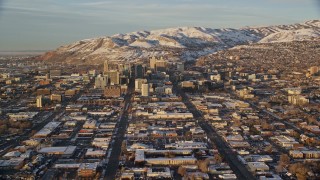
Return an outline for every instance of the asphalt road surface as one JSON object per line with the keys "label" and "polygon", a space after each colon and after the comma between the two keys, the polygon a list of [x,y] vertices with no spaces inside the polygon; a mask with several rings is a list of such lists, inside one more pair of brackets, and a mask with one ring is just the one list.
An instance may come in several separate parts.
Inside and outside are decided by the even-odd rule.
{"label": "asphalt road surface", "polygon": [[225,159],[230,166],[233,171],[236,175],[238,179],[243,180],[252,180],[256,179],[253,175],[240,161],[237,157],[236,151],[235,153],[222,138],[205,120],[202,115],[194,106],[184,92],[180,90],[179,90],[176,85],[175,87],[177,94],[181,95],[184,103],[185,103],[190,112],[193,113],[195,119],[197,119],[199,124],[206,133],[208,137],[211,141],[215,143],[217,147],[219,152]]}
{"label": "asphalt road surface", "polygon": [[131,103],[131,99],[134,88],[134,81],[130,80],[129,88],[128,89],[128,93],[125,95],[124,100],[125,101],[124,108],[122,112],[122,114],[120,114],[120,120],[117,126],[118,127],[118,131],[114,134],[114,142],[111,148],[112,148],[111,153],[107,167],[105,173],[104,179],[109,180],[111,180],[115,179],[116,174],[119,167],[119,160],[121,152],[122,141],[124,140],[124,136],[128,122],[128,107],[129,107]]}

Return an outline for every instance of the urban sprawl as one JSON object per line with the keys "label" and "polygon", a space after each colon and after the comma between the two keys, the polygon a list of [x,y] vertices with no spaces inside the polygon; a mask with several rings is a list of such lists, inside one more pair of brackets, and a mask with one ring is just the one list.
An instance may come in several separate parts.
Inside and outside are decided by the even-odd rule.
{"label": "urban sprawl", "polygon": [[246,64],[239,64],[240,57],[230,55],[229,59],[198,63],[181,61],[172,61],[167,57],[153,57],[132,63],[107,60],[100,66],[83,66],[58,63],[54,64],[18,57],[1,57],[0,65],[0,179],[118,179],[123,180],[182,179],[186,180],[211,179],[250,179],[269,180],[294,179],[320,179],[320,66],[312,66],[292,72],[274,67],[258,69]]}

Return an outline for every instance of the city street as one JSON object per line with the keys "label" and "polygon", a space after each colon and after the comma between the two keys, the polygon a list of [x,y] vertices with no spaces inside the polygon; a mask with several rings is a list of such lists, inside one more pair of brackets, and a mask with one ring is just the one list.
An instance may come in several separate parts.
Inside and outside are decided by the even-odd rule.
{"label": "city street", "polygon": [[210,125],[206,122],[205,121],[202,114],[198,111],[190,101],[184,92],[177,88],[177,85],[174,85],[175,89],[177,93],[178,94],[182,96],[183,101],[186,105],[190,112],[193,113],[195,119],[197,119],[199,124],[206,133],[210,139],[211,141],[215,143],[219,152],[225,159],[227,161],[231,168],[237,176],[238,179],[245,180],[253,180],[256,178],[248,170],[240,161],[237,157],[237,154],[231,150],[231,149],[227,144]]}
{"label": "city street", "polygon": [[114,135],[112,147],[112,148],[108,150],[111,151],[109,159],[108,164],[105,170],[105,175],[104,179],[108,180],[115,179],[116,173],[119,167],[119,160],[121,152],[122,141],[124,140],[124,135],[126,131],[126,128],[128,124],[128,107],[130,107],[132,94],[134,90],[134,81],[130,81],[128,88],[128,93],[125,95],[124,99],[125,103],[124,104],[124,108],[121,114],[120,115],[120,121],[119,121],[117,126],[118,130]]}

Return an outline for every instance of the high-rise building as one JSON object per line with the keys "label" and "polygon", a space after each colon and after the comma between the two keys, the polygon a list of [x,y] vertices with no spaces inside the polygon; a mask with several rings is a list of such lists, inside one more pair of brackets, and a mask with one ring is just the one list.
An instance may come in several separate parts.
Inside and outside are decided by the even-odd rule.
{"label": "high-rise building", "polygon": [[100,75],[98,75],[95,79],[95,84],[94,88],[99,88],[103,89],[107,86],[108,82],[108,77]]}
{"label": "high-rise building", "polygon": [[164,57],[160,57],[158,60],[156,57],[151,57],[149,60],[151,70],[158,72],[158,71],[163,72],[165,72],[167,69],[167,62],[162,58]]}
{"label": "high-rise building", "polygon": [[120,84],[120,73],[117,71],[111,70],[113,71],[109,71],[104,74],[108,76],[109,84],[112,85],[116,85]]}
{"label": "high-rise building", "polygon": [[43,106],[43,96],[37,96],[36,101],[36,105],[39,109],[40,108]]}
{"label": "high-rise building", "polygon": [[129,81],[128,80],[131,75],[131,67],[130,63],[124,62],[124,63],[113,61],[105,61],[104,64],[104,70],[103,74],[108,77],[107,85],[111,85],[128,84]]}
{"label": "high-rise building", "polygon": [[145,96],[145,97],[149,96],[149,84],[145,83],[147,84],[142,84],[141,92],[141,96]]}
{"label": "high-rise building", "polygon": [[167,62],[165,60],[161,59],[162,60],[157,60],[156,63],[156,72],[166,72],[167,68]]}
{"label": "high-rise building", "polygon": [[145,75],[145,66],[141,64],[136,64],[135,67],[135,78],[143,78]]}
{"label": "high-rise building", "polygon": [[137,92],[141,92],[142,86],[142,84],[146,84],[147,83],[147,79],[135,79],[135,91]]}
{"label": "high-rise building", "polygon": [[124,63],[118,63],[118,72],[122,75],[129,76],[127,77],[131,76],[131,64],[126,62]]}
{"label": "high-rise building", "polygon": [[104,63],[104,72],[103,70],[104,74],[105,74],[111,71],[117,71],[121,74],[119,75],[123,75],[130,76],[131,74],[131,67],[130,63],[124,62],[112,61],[106,60]]}
{"label": "high-rise building", "polygon": [[104,63],[104,70],[103,72],[105,73],[113,70],[114,71],[118,71],[119,69],[119,68],[118,64],[119,66],[118,62],[114,61],[112,61],[106,60]]}
{"label": "high-rise building", "polygon": [[108,65],[109,61],[107,59],[104,63],[104,70],[103,71],[104,73],[109,71],[109,63]]}
{"label": "high-rise building", "polygon": [[157,58],[153,56],[154,57],[152,57],[149,59],[150,67],[153,71],[154,69],[155,71],[156,65]]}

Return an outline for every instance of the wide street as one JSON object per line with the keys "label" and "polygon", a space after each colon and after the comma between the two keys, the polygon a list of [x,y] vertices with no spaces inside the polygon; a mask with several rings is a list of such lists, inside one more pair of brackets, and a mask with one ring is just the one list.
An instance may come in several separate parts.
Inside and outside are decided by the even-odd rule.
{"label": "wide street", "polygon": [[177,93],[177,94],[181,96],[183,101],[186,105],[189,110],[194,116],[194,117],[205,132],[210,140],[215,143],[219,152],[225,159],[228,163],[236,175],[238,179],[245,180],[253,180],[256,178],[248,170],[240,161],[237,157],[237,155],[227,144],[215,130],[207,123],[203,117],[203,116],[194,106],[184,92],[179,89],[175,83],[174,87]]}
{"label": "wide street", "polygon": [[124,107],[121,114],[120,112],[120,119],[117,125],[117,132],[115,132],[112,140],[114,140],[111,148],[113,148],[108,151],[111,151],[109,159],[108,164],[105,170],[105,174],[104,179],[108,180],[115,179],[116,173],[118,169],[119,165],[119,160],[121,152],[122,141],[124,140],[124,135],[126,131],[126,128],[128,124],[128,108],[130,107],[132,94],[134,90],[134,82],[135,81],[131,80],[130,81],[128,89],[128,93],[124,96],[124,102],[125,100]]}

